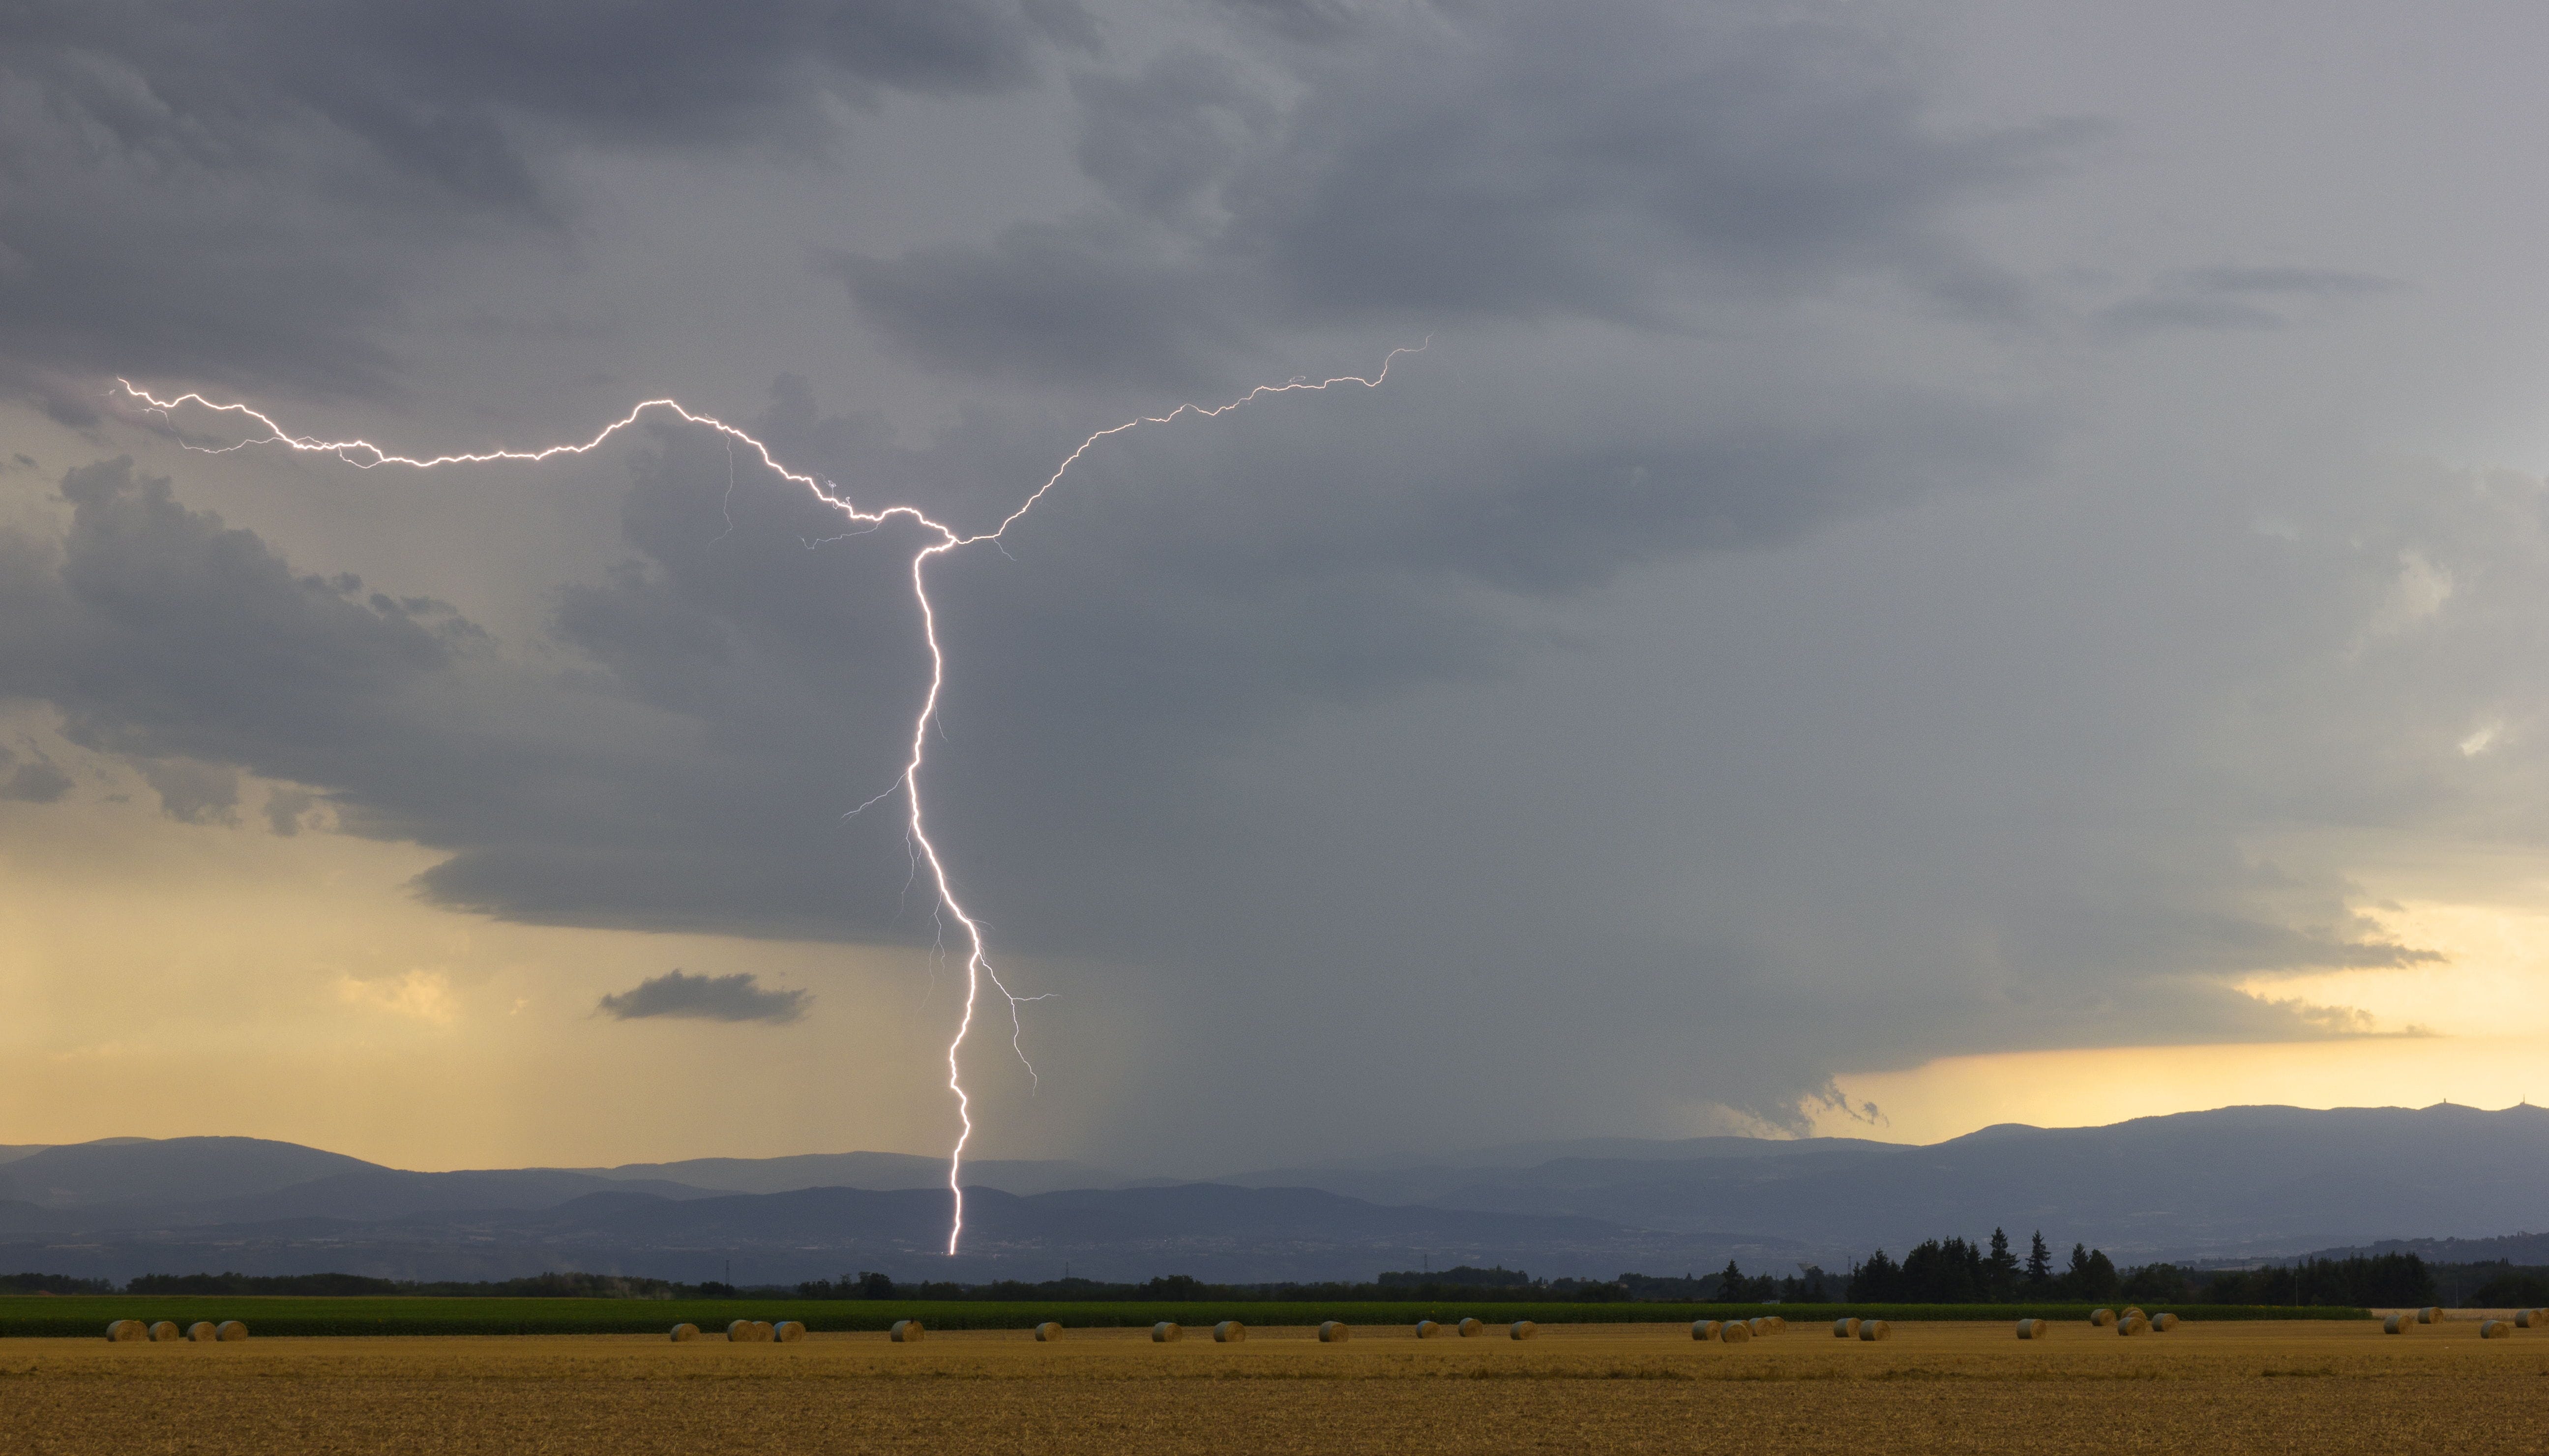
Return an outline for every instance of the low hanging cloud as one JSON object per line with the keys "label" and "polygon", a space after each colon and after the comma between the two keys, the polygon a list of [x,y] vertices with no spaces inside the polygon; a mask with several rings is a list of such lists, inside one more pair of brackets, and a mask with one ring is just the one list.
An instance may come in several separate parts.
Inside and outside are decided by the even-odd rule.
{"label": "low hanging cloud", "polygon": [[719,976],[690,975],[677,968],[663,975],[646,979],[630,990],[602,996],[597,1010],[615,1019],[676,1018],[738,1023],[756,1021],[782,1026],[802,1019],[811,994],[802,989],[762,988],[752,972]]}

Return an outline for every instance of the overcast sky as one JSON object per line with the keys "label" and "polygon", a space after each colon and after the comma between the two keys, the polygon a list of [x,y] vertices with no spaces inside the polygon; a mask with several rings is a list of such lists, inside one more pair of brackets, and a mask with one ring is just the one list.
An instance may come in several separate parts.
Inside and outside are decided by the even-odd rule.
{"label": "overcast sky", "polygon": [[657,423],[550,465],[369,471],[256,444],[237,418],[119,404],[113,382],[255,403],[297,431],[422,454],[577,440],[656,395],[731,419],[864,507],[907,501],[974,531],[996,524],[1091,430],[1284,380],[1391,371],[1382,388],[1295,393],[1104,440],[1006,537],[929,567],[949,675],[926,780],[936,840],[1025,1008],[1020,1067],[1002,1009],[968,1047],[985,1151],[1179,1171],[1543,1137],[1814,1131],[1929,1140],[1994,1122],[2085,1123],[2229,1102],[2502,1104],[2529,1095],[2549,1013],[2549,315],[2538,7],[2198,3],[2102,7],[1480,0],[791,0],[745,7],[407,0],[361,6],[42,2],[0,15],[0,1141],[253,1133],[424,1167],[944,1146],[955,1129],[941,1059],[962,996],[892,805],[844,817],[895,779],[926,672],[903,526],[843,538],[839,514],[709,431]]}

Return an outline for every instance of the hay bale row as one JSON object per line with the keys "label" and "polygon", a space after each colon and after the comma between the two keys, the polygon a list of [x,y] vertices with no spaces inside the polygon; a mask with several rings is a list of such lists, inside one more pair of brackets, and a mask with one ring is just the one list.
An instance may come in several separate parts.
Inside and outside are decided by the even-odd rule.
{"label": "hay bale row", "polygon": [[730,1322],[726,1329],[726,1338],[731,1342],[771,1342],[775,1336],[775,1326],[769,1322],[743,1319],[738,1319]]}
{"label": "hay bale row", "polygon": [[1342,1343],[1350,1339],[1351,1329],[1345,1322],[1331,1320],[1323,1322],[1318,1326],[1318,1338],[1321,1342]]}
{"label": "hay bale row", "polygon": [[174,1342],[182,1339],[194,1342],[235,1342],[246,1340],[249,1333],[247,1326],[239,1320],[200,1321],[181,1329],[174,1321],[147,1322],[138,1320],[118,1320],[109,1322],[105,1331],[105,1338],[112,1342]]}
{"label": "hay bale row", "polygon": [[1535,1321],[1527,1320],[1518,1320],[1509,1326],[1509,1337],[1517,1341],[1530,1340],[1536,1336],[1537,1328]]}
{"label": "hay bale row", "polygon": [[2045,1320],[2033,1318],[2023,1318],[2016,1321],[2016,1338],[2028,1340],[2039,1340],[2049,1337],[2050,1325]]}

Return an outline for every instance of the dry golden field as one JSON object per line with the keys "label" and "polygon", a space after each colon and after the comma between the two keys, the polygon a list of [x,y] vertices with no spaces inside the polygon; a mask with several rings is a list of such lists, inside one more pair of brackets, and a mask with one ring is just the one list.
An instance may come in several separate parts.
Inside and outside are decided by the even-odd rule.
{"label": "dry golden field", "polygon": [[1538,1338],[1415,1339],[1407,1328],[1361,1327],[1348,1344],[1319,1344],[1306,1329],[1254,1329],[1246,1343],[1217,1345],[1199,1328],[1178,1344],[1152,1344],[1144,1331],[1072,1331],[1058,1344],[1036,1344],[1023,1332],[933,1333],[919,1345],[893,1345],[880,1335],[816,1335],[800,1344],[678,1343],[639,1336],[260,1339],[230,1345],[0,1340],[0,1453],[433,1453],[987,1452],[1058,1455],[1162,1451],[1456,1452],[1708,1450],[2067,1452],[2317,1452],[2444,1446],[2493,1452],[2549,1451],[2549,1330],[2482,1342],[2475,1321],[2461,1320],[2391,1338],[2370,1322],[2190,1323],[2168,1333],[2124,1338],[2081,1324],[2024,1343],[2004,1324],[1901,1324],[1884,1344],[1838,1340],[1816,1325],[1738,1347],[1693,1342],[1680,1325],[1543,1326]]}

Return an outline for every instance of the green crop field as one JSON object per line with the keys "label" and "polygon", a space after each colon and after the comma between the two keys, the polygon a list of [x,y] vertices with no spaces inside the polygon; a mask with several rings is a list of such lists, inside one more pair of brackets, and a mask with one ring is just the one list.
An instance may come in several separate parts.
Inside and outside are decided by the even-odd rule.
{"label": "green crop field", "polygon": [[[658,1333],[683,1320],[714,1332],[735,1319],[798,1320],[814,1331],[879,1331],[905,1318],[936,1329],[1025,1328],[1047,1319],[1071,1327],[1140,1327],[1163,1320],[1200,1327],[1226,1318],[1266,1326],[1313,1324],[1328,1320],[1374,1326],[1474,1317],[1495,1325],[1526,1319],[1543,1324],[1671,1322],[1779,1314],[1800,1327],[1849,1315],[1900,1320],[1996,1321],[2030,1316],[2061,1321],[2086,1321],[2092,1305],[1798,1306],[1613,1303],[1407,1302],[1138,1302],[815,1301],[785,1299],[687,1300],[190,1296],[0,1297],[0,1337],[77,1337],[98,1335],[113,1319],[244,1320],[255,1335],[292,1336]],[[2362,1309],[2193,1306],[2176,1311],[2189,1320],[2358,1320],[2371,1318]]]}

